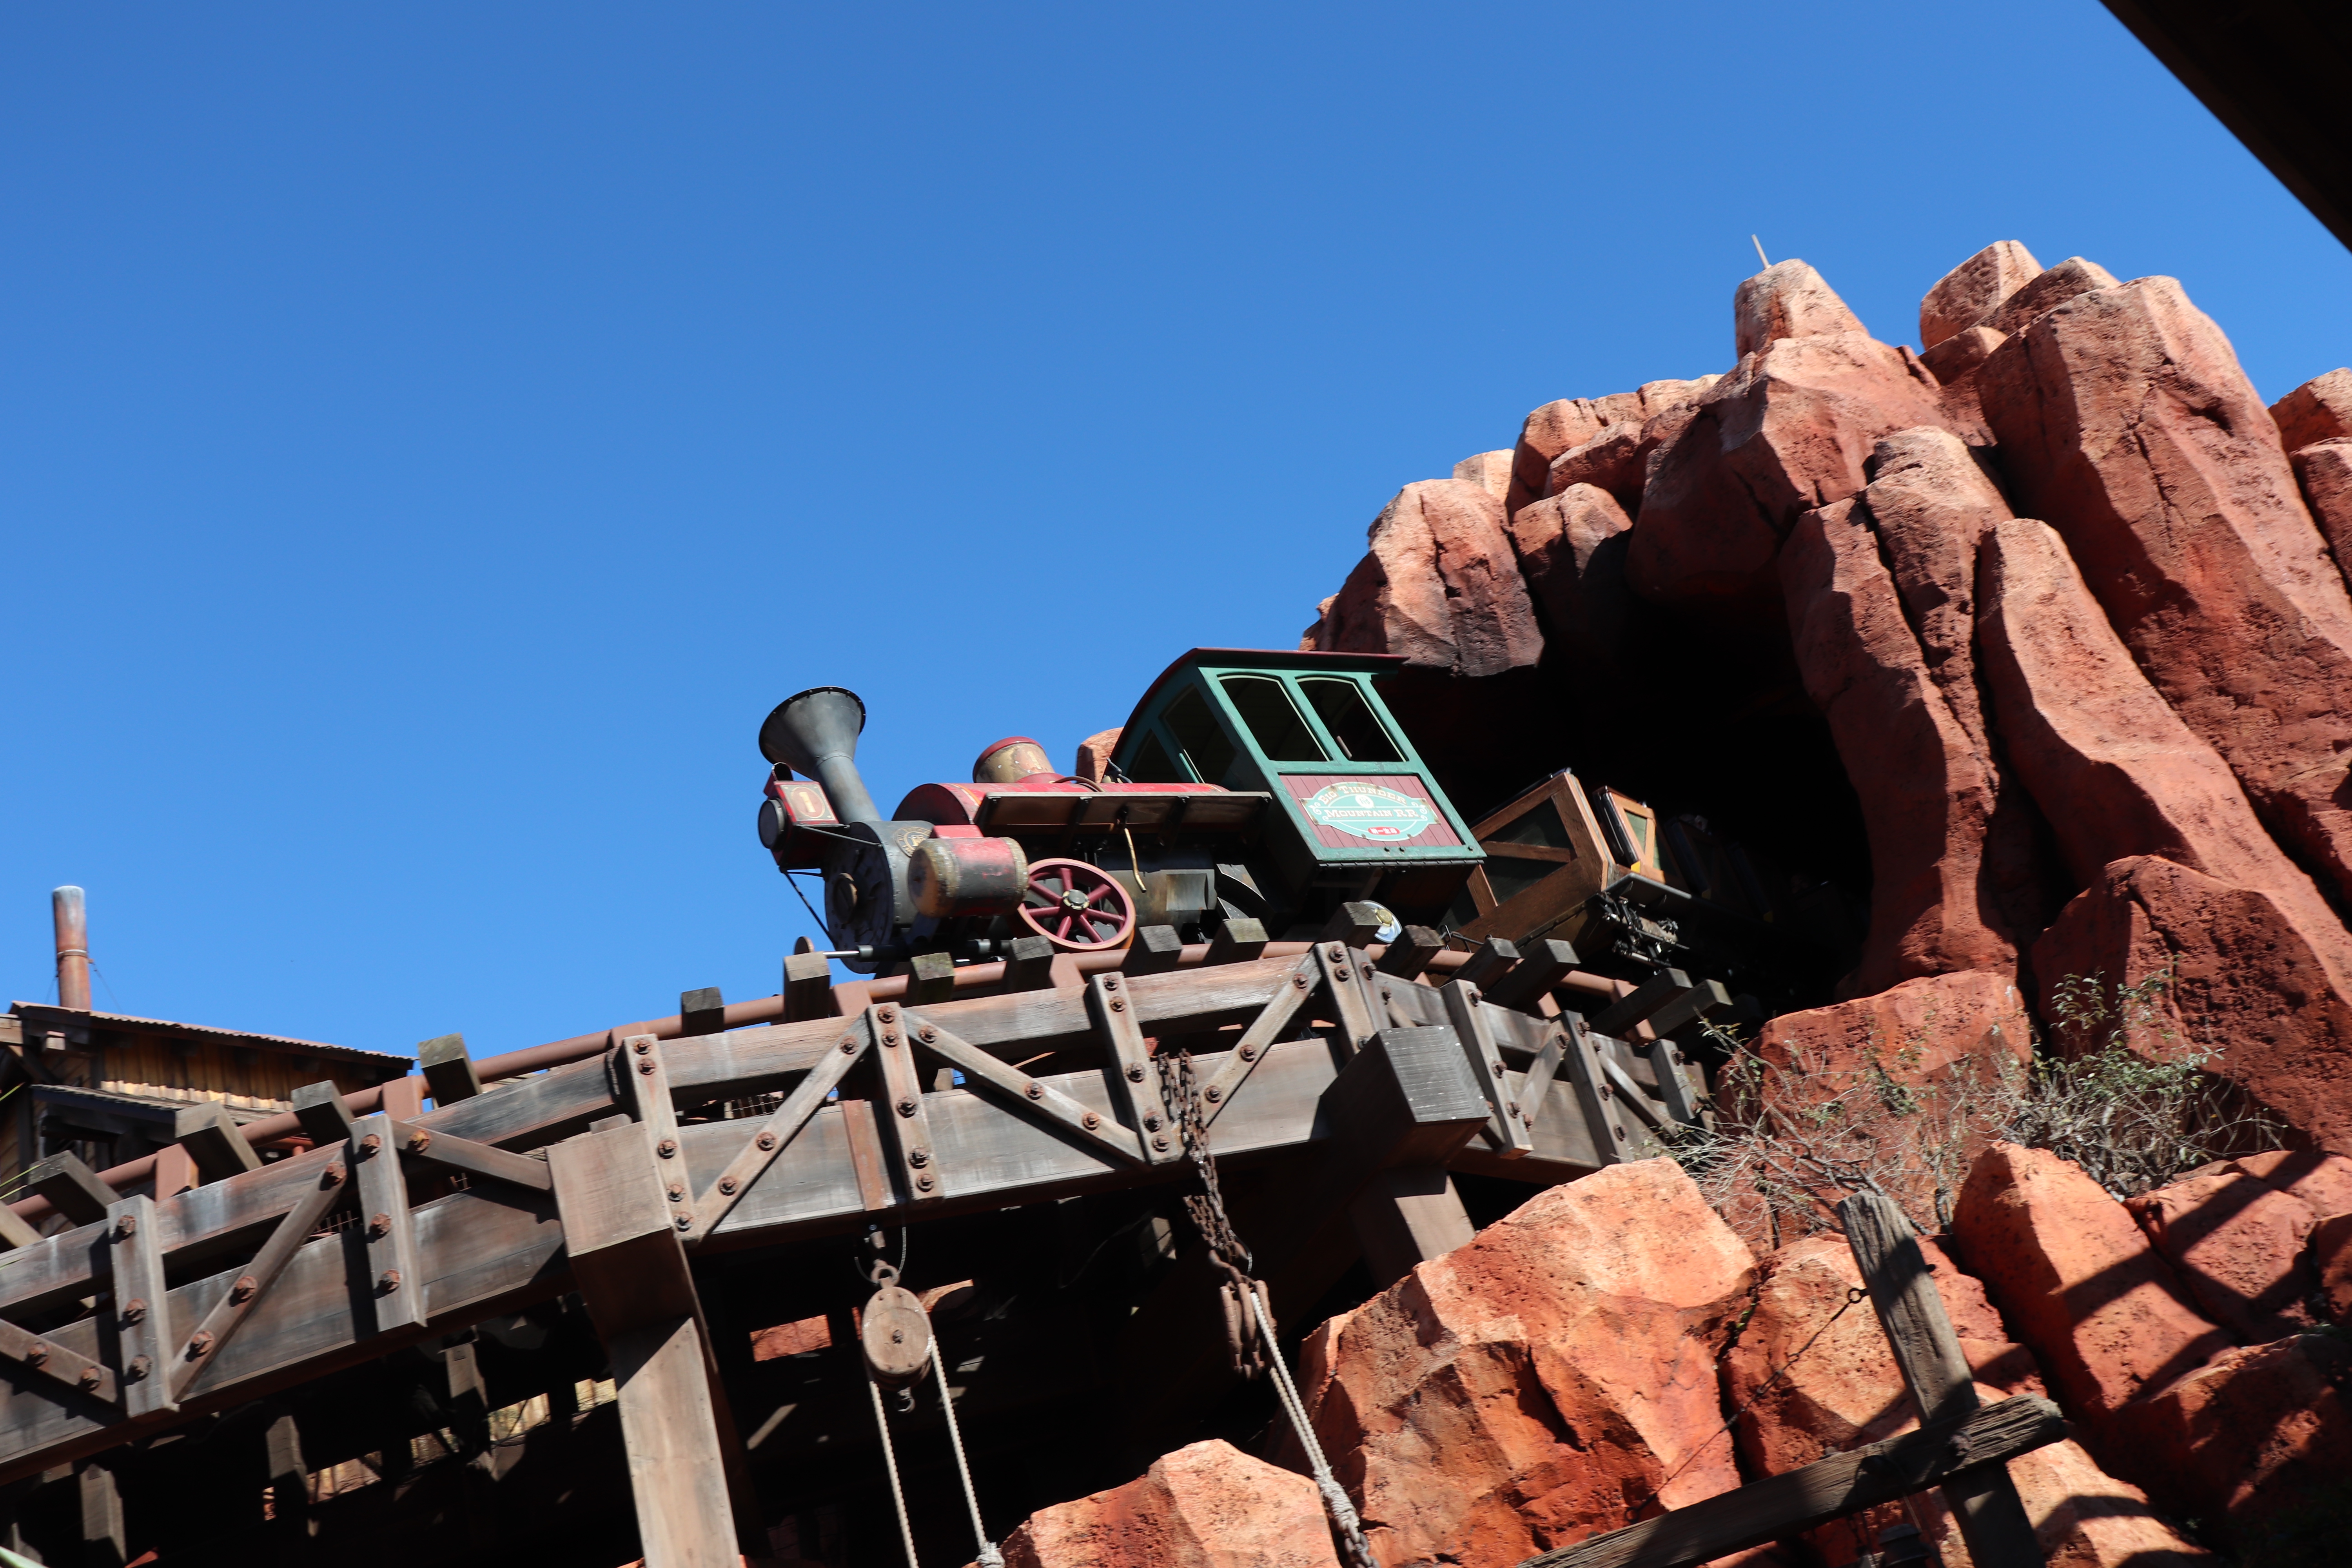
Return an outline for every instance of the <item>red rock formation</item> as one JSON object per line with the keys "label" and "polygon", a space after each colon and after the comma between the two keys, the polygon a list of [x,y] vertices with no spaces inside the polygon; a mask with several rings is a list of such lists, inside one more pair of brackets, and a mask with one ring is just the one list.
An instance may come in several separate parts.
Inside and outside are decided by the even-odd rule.
{"label": "red rock formation", "polygon": [[[1860,963],[1841,988],[1849,994],[1865,994],[1910,978],[1967,969],[2009,969],[2015,962],[2014,940],[1986,888],[1984,857],[1998,785],[1991,767],[1957,721],[1931,676],[1870,532],[1858,522],[1850,501],[1801,515],[1779,558],[1779,578],[1805,690],[1828,721],[1850,779],[1855,781],[1869,837],[1874,878],[1871,924]],[[1638,555],[1643,524],[1635,528],[1633,552]]]}
{"label": "red rock formation", "polygon": [[1209,1440],[1165,1455],[1137,1481],[1038,1511],[1013,1531],[1002,1547],[1007,1568],[1338,1568],[1338,1560],[1319,1496],[1312,1480],[1248,1456],[1220,1440]]}
{"label": "red rock formation", "polygon": [[[1691,605],[1770,594],[1770,564],[1782,538],[1801,512],[1851,497],[1865,484],[1864,463],[1875,441],[1895,431],[1944,421],[1935,379],[1912,357],[1856,330],[1769,340],[1694,402],[1677,427],[1662,427],[1649,464],[1633,543],[1630,574],[1637,592],[1661,604]],[[1823,311],[1808,310],[1773,319],[1793,326],[1821,320]]]}
{"label": "red rock formation", "polygon": [[2019,241],[1998,241],[1955,268],[1928,290],[1921,302],[1918,323],[1925,357],[1979,322],[2043,269]]}
{"label": "red rock formation", "polygon": [[1753,1278],[1753,1258],[1674,1163],[1660,1160],[1614,1167],[1540,1194],[1461,1248],[1420,1267],[1383,1294],[1318,1328],[1301,1352],[1301,1391],[1333,1465],[1359,1501],[1376,1555],[1389,1568],[1443,1563],[1461,1568],[1505,1568],[1537,1552],[1622,1525],[1662,1487],[1664,1506],[1680,1506],[1739,1484],[1717,1404],[1715,1360]]}
{"label": "red rock formation", "polygon": [[2193,1047],[2217,1051],[2212,1066],[2326,1151],[2352,1152],[2352,1005],[2333,987],[2327,965],[2297,931],[2295,921],[2265,892],[2221,882],[2158,857],[2114,861],[2090,889],[2072,901],[2031,951],[2040,1007],[2047,1019],[2056,984],[2066,976],[2104,976],[2111,984],[2168,974],[2161,999],[2165,1039],[2145,1030],[2130,1043],[2145,1054],[2165,1055]]}
{"label": "red rock formation", "polygon": [[1690,380],[1662,380],[1646,384],[1631,393],[1612,395],[1597,399],[1559,399],[1538,408],[1527,416],[1515,449],[1508,507],[1511,511],[1547,494],[1549,465],[1563,452],[1593,437],[1611,423],[1642,424],[1667,409],[1688,402],[1719,378],[1710,375]]}
{"label": "red rock formation", "polygon": [[[1751,1477],[1782,1474],[1822,1458],[1915,1428],[1918,1418],[1874,1315],[1866,1305],[1847,1307],[1849,1290],[1861,1285],[1861,1274],[1842,1237],[1816,1237],[1796,1243],[1765,1260],[1755,1311],[1725,1362],[1727,1394],[1748,1411],[1738,1427],[1742,1459]],[[2206,1559],[2150,1510],[2145,1493],[2103,1472],[2080,1446],[2069,1441],[2012,1459],[2008,1467],[2049,1563],[2078,1568],[2165,1568]],[[1932,1239],[1922,1242],[1937,1289],[1985,1399],[2043,1392],[2029,1350],[2011,1342],[1979,1281],[1960,1271]],[[1868,1548],[1876,1530],[1903,1518],[1905,1509],[1888,1508],[1822,1527],[1806,1537],[1823,1563],[1847,1563]],[[1973,1561],[1939,1498],[1930,1493],[1911,1500],[1910,1509],[1950,1568]]]}
{"label": "red rock formation", "polygon": [[2292,450],[2291,463],[2315,521],[2338,567],[2352,573],[2344,563],[2352,561],[2352,437],[2324,440]]}
{"label": "red rock formation", "polygon": [[1339,650],[1401,653],[1417,666],[1474,679],[1538,663],[1543,645],[1504,524],[1504,506],[1480,484],[1450,479],[1406,485],[1369,529],[1370,551],[1322,617],[1316,646]]}
{"label": "red rock formation", "polygon": [[1509,448],[1476,454],[1455,464],[1452,475],[1453,479],[1478,484],[1499,501],[1505,500],[1508,492],[1511,479],[1514,452]]}
{"label": "red rock formation", "polygon": [[1973,653],[1978,543],[1990,528],[2012,517],[2009,507],[1968,446],[1948,429],[1929,426],[1896,432],[1875,444],[1862,499],[1931,678],[1971,743],[1981,752],[1988,744]]}
{"label": "red rock formation", "polygon": [[2352,714],[2340,699],[2352,679],[2352,602],[2298,495],[2272,418],[2254,395],[2223,336],[2169,279],[2154,278],[2083,294],[2033,320],[1996,350],[1974,379],[2017,506],[2055,526],[2134,658],[2189,727],[2221,753],[2272,827],[2339,892],[2352,892],[2352,815],[2343,802]]}
{"label": "red rock formation", "polygon": [[1815,269],[1802,260],[1790,260],[1768,267],[1764,271],[1743,281],[1735,291],[1734,306],[1736,353],[1742,357],[1763,349],[1775,341],[1832,333],[1866,334],[1865,328]]}
{"label": "red rock formation", "polygon": [[2229,1168],[2257,1178],[2310,1207],[2316,1215],[2326,1215],[2352,1210],[2352,1160],[2338,1154],[2294,1151],[2277,1151],[2241,1157],[2227,1163]]}
{"label": "red rock formation", "polygon": [[2352,368],[2338,368],[2304,384],[2271,405],[2270,412],[2286,450],[2292,451],[2318,442],[2352,437]]}
{"label": "red rock formation", "polygon": [[2318,1298],[2330,1320],[2340,1326],[2352,1327],[2352,1211],[2326,1217],[2315,1226],[2309,1239],[2309,1262],[2317,1282]]}
{"label": "red rock formation", "polygon": [[2105,1445],[2110,1464],[2186,1513],[2228,1523],[2240,1541],[2259,1540],[2262,1524],[2311,1505],[2352,1477],[2352,1417],[2342,1391],[2352,1377],[2352,1346],[2315,1334],[2231,1351],[2126,1411],[2109,1426]]}
{"label": "red rock formation", "polygon": [[2009,1327],[2032,1349],[2061,1403],[2097,1434],[2125,1403],[2169,1384],[2228,1347],[2227,1337],[2191,1309],[2177,1277],[2124,1208],[2077,1166],[2046,1152],[1998,1142],[1976,1163],[1960,1194],[1951,1232],[1965,1266],[1982,1281]]}
{"label": "red rock formation", "polygon": [[1605,426],[1590,439],[1564,452],[1553,460],[1547,479],[1546,495],[1556,495],[1577,485],[1591,485],[1608,492],[1623,506],[1639,505],[1649,447],[1644,438],[1646,424],[1622,422]]}
{"label": "red rock formation", "polygon": [[1977,971],[1912,979],[1874,995],[1774,1017],[1759,1032],[1753,1049],[1769,1070],[1762,1089],[1766,1107],[1800,1127],[1815,1121],[1815,1111],[1834,1102],[1841,1108],[1826,1119],[1843,1135],[1866,1137],[1884,1155],[1879,1179],[1916,1222],[1939,1227],[1965,1174],[1988,1141],[1983,1130],[1963,1126],[1954,1139],[1947,1118],[1934,1113],[1909,1126],[1886,1108],[1883,1083],[1919,1091],[1923,1111],[1947,1112],[1976,1085],[1994,1084],[2005,1066],[2019,1067],[2031,1058],[2033,1026],[2015,985],[2002,973]]}
{"label": "red rock formation", "polygon": [[1987,533],[1982,552],[1980,646],[2011,768],[2042,805],[2070,868],[2084,884],[2095,880],[2109,862],[2137,855],[2158,855],[2225,882],[2260,890],[2284,910],[2336,984],[2352,983],[2352,941],[2307,877],[2289,861],[2262,827],[2227,764],[2160,698],[2107,624],[2056,533],[2043,523],[2023,520],[2003,522]]}
{"label": "red rock formation", "polygon": [[2079,257],[2071,258],[2037,275],[1980,319],[1980,324],[2005,334],[2012,334],[2045,312],[2091,290],[2116,287],[2117,280],[2100,267]]}
{"label": "red rock formation", "polygon": [[1623,539],[1632,524],[1622,507],[1607,491],[1587,485],[1576,485],[1522,509],[1511,517],[1507,530],[1548,638],[1565,638],[1584,657],[1613,659],[1629,609],[1622,584]]}
{"label": "red rock formation", "polygon": [[2242,1171],[2225,1168],[2197,1173],[2127,1200],[2126,1206],[2177,1272],[2203,1315],[2232,1330],[2242,1342],[2263,1342],[2299,1331],[2312,1323],[2305,1300],[2315,1285],[2305,1264],[2305,1241],[2319,1217],[2308,1205]]}

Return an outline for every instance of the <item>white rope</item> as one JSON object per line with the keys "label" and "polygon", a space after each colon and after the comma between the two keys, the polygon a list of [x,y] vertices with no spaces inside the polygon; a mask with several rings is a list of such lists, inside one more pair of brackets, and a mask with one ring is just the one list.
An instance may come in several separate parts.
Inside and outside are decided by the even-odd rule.
{"label": "white rope", "polygon": [[874,1414],[888,1475],[892,1497],[897,1512],[908,1568],[919,1568],[879,1387],[869,1373],[867,1379]]}
{"label": "white rope", "polygon": [[935,1334],[929,1346],[931,1362],[940,1389],[942,1407],[978,1547],[975,1568],[1003,1568],[1003,1560],[997,1547],[987,1537],[961,1437],[945,1367]]}
{"label": "white rope", "polygon": [[1244,1289],[1259,1327],[1282,1402],[1312,1468],[1317,1488],[1350,1557],[1371,1568],[1378,1568],[1351,1500],[1338,1482],[1307,1415],[1304,1405],[1292,1380],[1255,1279]]}

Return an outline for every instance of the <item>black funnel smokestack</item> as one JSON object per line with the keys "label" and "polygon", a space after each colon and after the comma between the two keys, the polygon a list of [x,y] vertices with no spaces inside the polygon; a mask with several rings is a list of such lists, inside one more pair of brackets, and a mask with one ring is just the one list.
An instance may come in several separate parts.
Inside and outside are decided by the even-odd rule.
{"label": "black funnel smokestack", "polygon": [[759,746],[766,759],[817,779],[823,785],[837,817],[845,822],[879,823],[882,819],[853,761],[857,740],[866,718],[862,700],[845,689],[821,686],[791,697],[772,711],[760,731]]}

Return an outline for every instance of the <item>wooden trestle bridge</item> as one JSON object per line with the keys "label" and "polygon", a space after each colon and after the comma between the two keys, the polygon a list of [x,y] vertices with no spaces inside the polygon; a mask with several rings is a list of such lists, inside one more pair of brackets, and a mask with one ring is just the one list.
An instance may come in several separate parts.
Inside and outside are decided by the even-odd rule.
{"label": "wooden trestle bridge", "polygon": [[[771,1555],[698,1283],[710,1258],[1191,1177],[1150,1058],[1155,1050],[1190,1049],[1221,1164],[1279,1173],[1249,1237],[1285,1325],[1295,1326],[1359,1256],[1378,1286],[1471,1236],[1454,1172],[1549,1184],[1654,1151],[1658,1130],[1706,1117],[1703,1079],[1674,1040],[1729,998],[1707,984],[1628,984],[1579,973],[1565,943],[1445,952],[1419,931],[1385,948],[1337,923],[1330,942],[1268,944],[1234,927],[1206,948],[1141,940],[1119,970],[1013,963],[890,981],[787,986],[782,1022],[691,1036],[617,1030],[581,1059],[480,1089],[462,1057],[432,1064],[435,1109],[424,1110],[416,1079],[362,1115],[326,1084],[295,1097],[310,1151],[263,1165],[223,1125],[193,1124],[182,1142],[208,1181],[163,1197],[117,1192],[68,1155],[47,1163],[39,1187],[74,1227],[40,1238],[11,1215],[15,1247],[0,1256],[0,1487],[75,1473],[70,1467],[576,1290],[610,1358],[643,1552],[656,1568]],[[1204,1264],[1187,1288],[1138,1307],[1139,1325],[1183,1316],[1157,1383],[1213,1377],[1223,1362]]]}

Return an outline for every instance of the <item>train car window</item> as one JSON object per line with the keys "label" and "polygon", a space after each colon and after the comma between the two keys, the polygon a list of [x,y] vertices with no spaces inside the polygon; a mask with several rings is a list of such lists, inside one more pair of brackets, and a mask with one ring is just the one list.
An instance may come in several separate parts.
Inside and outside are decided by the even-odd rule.
{"label": "train car window", "polygon": [[1269,760],[1276,762],[1323,762],[1328,759],[1277,678],[1259,675],[1228,675],[1219,681],[1226,697],[1246,724],[1254,739]]}
{"label": "train car window", "polygon": [[1489,884],[1498,902],[1503,902],[1533,887],[1561,868],[1559,863],[1497,856],[1491,858],[1485,864]]}
{"label": "train car window", "polygon": [[1236,754],[1233,743],[1227,739],[1197,686],[1186,689],[1168,707],[1162,721],[1178,742],[1199,782],[1221,785]]}
{"label": "train car window", "polygon": [[1366,763],[1401,763],[1403,758],[1354,680],[1327,677],[1307,677],[1300,679],[1300,686],[1347,760]]}
{"label": "train car window", "polygon": [[1135,783],[1189,783],[1182,771],[1170,757],[1155,733],[1146,731],[1128,771],[1128,777]]}
{"label": "train car window", "polygon": [[1501,829],[1486,835],[1486,842],[1499,842],[1566,850],[1573,847],[1555,802],[1547,797],[1531,810]]}

